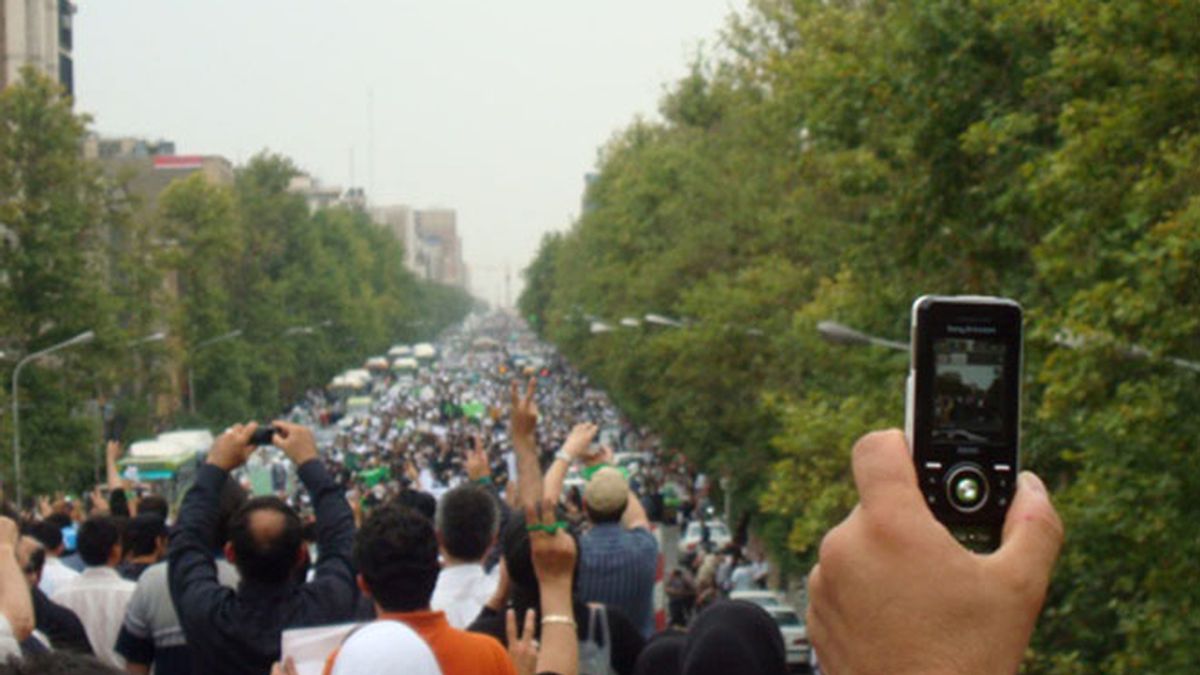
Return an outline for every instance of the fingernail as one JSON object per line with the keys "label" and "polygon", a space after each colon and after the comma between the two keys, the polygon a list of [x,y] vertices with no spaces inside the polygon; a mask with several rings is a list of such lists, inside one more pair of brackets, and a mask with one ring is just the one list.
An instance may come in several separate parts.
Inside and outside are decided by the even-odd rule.
{"label": "fingernail", "polygon": [[1041,479],[1035,474],[1028,471],[1021,472],[1021,479],[1024,487],[1035,494],[1044,496],[1048,495],[1047,489]]}

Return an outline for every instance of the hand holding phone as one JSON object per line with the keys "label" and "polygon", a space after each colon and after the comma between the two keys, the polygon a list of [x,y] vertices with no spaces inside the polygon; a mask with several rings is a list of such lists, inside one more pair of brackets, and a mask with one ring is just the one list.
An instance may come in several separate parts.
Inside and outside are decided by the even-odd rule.
{"label": "hand holding phone", "polygon": [[1018,471],[1020,396],[1022,353],[1022,311],[1019,304],[1009,299],[978,296],[921,296],[912,306],[911,363],[906,390],[906,434],[922,492],[931,511],[965,547],[985,553],[998,549],[1005,515],[1014,495]]}

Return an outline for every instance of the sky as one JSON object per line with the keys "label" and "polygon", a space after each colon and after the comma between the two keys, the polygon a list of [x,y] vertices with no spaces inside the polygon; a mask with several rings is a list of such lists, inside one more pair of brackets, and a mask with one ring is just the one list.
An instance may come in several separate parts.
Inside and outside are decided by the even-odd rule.
{"label": "sky", "polygon": [[475,295],[490,302],[503,304],[505,269],[511,270],[513,303],[520,289],[520,272],[531,260],[544,233],[568,228],[580,211],[584,174],[594,169],[598,148],[638,116],[653,118],[666,87],[684,75],[699,50],[712,51],[729,14],[744,9],[747,0],[278,0],[81,0],[75,19],[74,49],[77,110],[93,115],[93,129],[106,136],[126,135],[175,141],[179,154],[218,154],[240,164],[264,149],[286,155],[325,184],[364,186],[371,204],[454,208]]}

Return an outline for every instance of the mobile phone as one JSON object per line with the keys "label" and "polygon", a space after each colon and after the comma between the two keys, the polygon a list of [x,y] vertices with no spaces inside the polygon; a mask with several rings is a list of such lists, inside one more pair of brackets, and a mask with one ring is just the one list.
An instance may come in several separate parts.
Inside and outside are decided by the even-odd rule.
{"label": "mobile phone", "polygon": [[1014,495],[1019,464],[1022,349],[1022,308],[1012,299],[978,296],[921,296],[912,305],[910,370],[906,388],[906,432],[922,494],[931,511],[967,549],[988,553],[998,548],[1005,515]]}
{"label": "mobile phone", "polygon": [[258,446],[273,445],[273,437],[278,430],[273,426],[267,425],[256,429],[249,439],[248,445]]}

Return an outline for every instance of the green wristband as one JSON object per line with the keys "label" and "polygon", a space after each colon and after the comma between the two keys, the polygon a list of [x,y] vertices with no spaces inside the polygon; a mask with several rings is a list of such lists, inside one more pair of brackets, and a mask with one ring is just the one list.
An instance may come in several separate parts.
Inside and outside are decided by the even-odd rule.
{"label": "green wristband", "polygon": [[486,475],[481,477],[474,480],[474,484],[475,483],[482,486],[485,485],[492,485],[493,483],[492,477],[490,475]]}
{"label": "green wristband", "polygon": [[565,521],[558,521],[549,525],[540,524],[540,523],[529,525],[526,528],[528,532],[545,532],[552,535],[561,530],[567,530],[569,526]]}

